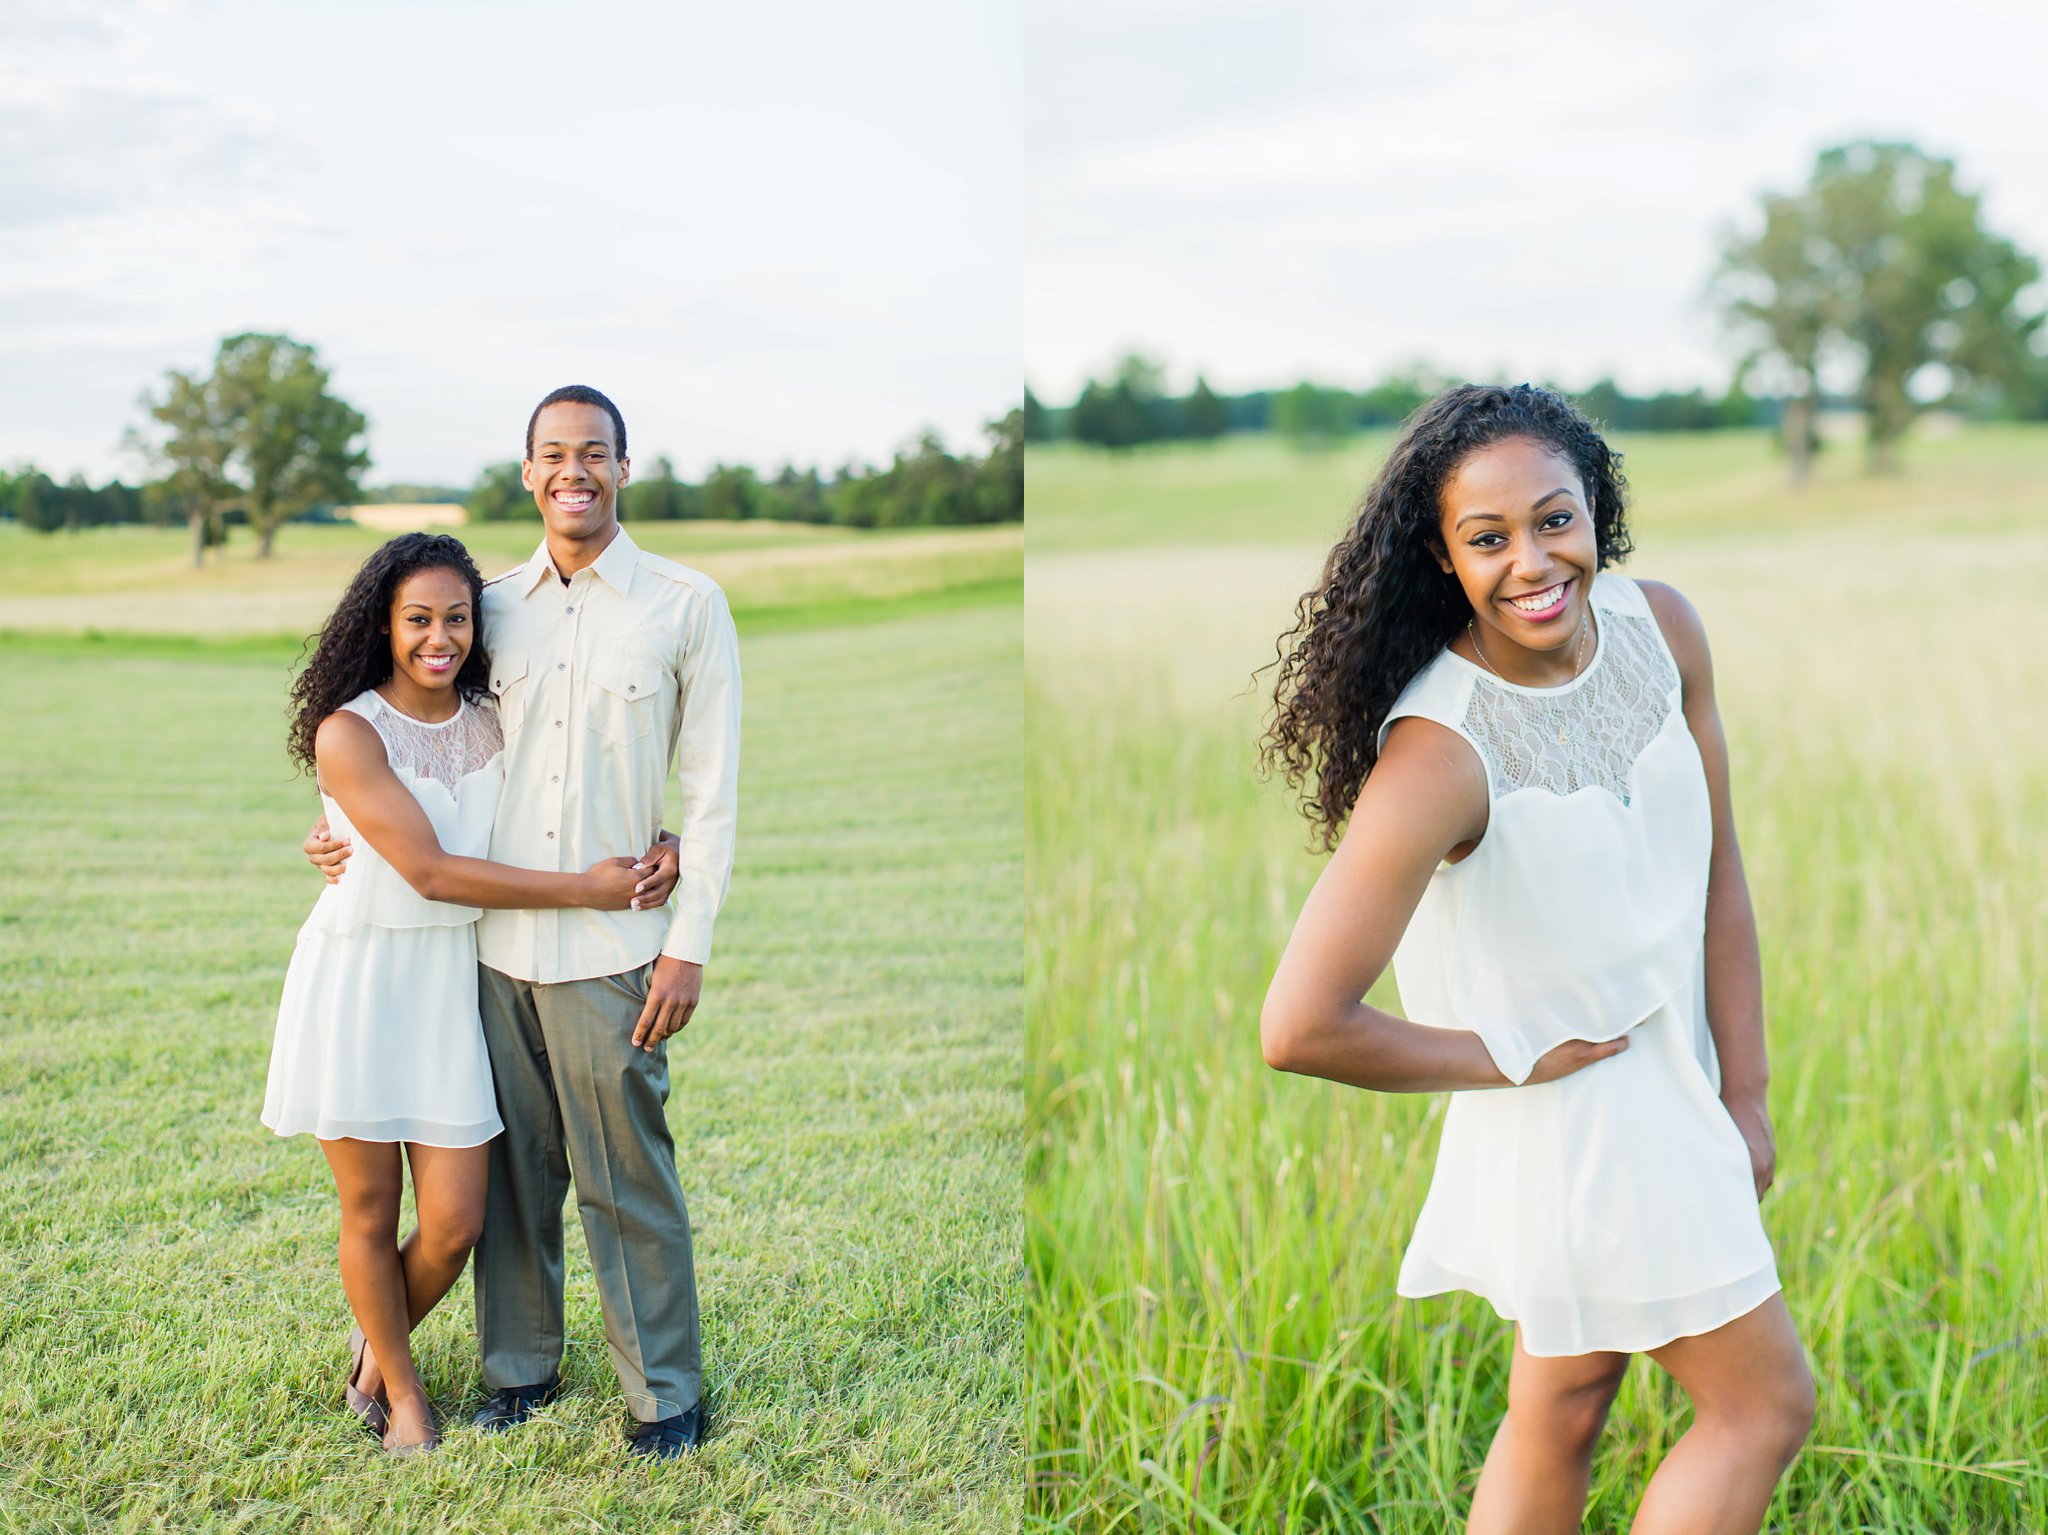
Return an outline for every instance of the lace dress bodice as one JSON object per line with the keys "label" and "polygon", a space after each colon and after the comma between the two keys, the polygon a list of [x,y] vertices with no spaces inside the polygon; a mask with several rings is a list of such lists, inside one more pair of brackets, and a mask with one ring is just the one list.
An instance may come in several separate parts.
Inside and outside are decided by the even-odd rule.
{"label": "lace dress bodice", "polygon": [[345,706],[369,720],[385,745],[389,765],[402,779],[437,782],[455,796],[466,778],[488,767],[503,749],[503,736],[494,702],[461,702],[456,714],[444,722],[424,722],[400,711],[372,690]]}
{"label": "lace dress bodice", "polygon": [[1605,1040],[1627,1031],[1693,979],[1702,944],[1711,818],[1702,763],[1684,718],[1680,675],[1644,596],[1629,578],[1605,572],[1591,586],[1598,640],[1583,673],[1555,688],[1519,687],[1446,649],[1407,685],[1382,727],[1411,714],[1431,719],[1463,737],[1484,765],[1490,792],[1489,822],[1475,850],[1434,875],[1397,949],[1394,963],[1404,1007],[1416,1021],[1474,1030],[1510,1081],[1521,1082],[1540,1055],[1567,1039]]}
{"label": "lace dress bodice", "polygon": [[[493,702],[464,700],[450,720],[433,724],[404,715],[371,689],[341,707],[366,719],[377,731],[394,773],[419,802],[443,851],[467,857],[487,858],[503,781],[503,738]],[[404,880],[385,853],[359,834],[342,806],[323,790],[322,801],[332,834],[355,844],[340,881],[324,888],[307,925],[308,930],[341,933],[363,926],[410,927],[453,925],[476,920],[478,909],[424,899]]]}

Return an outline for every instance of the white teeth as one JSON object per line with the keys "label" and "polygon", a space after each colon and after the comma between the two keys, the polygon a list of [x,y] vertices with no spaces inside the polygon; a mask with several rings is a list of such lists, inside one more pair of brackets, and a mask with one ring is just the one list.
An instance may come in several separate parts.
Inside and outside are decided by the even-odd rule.
{"label": "white teeth", "polygon": [[1530,597],[1509,599],[1512,605],[1523,611],[1530,612],[1543,611],[1556,604],[1563,591],[1565,585],[1562,583]]}

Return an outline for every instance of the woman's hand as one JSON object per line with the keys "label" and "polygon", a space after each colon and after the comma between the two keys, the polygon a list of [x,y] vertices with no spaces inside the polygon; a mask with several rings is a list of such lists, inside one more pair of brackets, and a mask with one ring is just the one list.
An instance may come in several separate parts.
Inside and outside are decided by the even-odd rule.
{"label": "woman's hand", "polygon": [[1539,1057],[1523,1085],[1534,1085],[1559,1079],[1625,1051],[1630,1046],[1630,1037],[1625,1034],[1614,1039],[1598,1043],[1579,1040],[1567,1040]]}
{"label": "woman's hand", "polygon": [[642,855],[640,862],[647,870],[639,883],[633,910],[650,910],[666,904],[679,878],[679,840],[674,833],[662,829],[654,845]]}
{"label": "woman's hand", "polygon": [[1748,1148],[1758,1200],[1773,1184],[1775,1172],[1775,1137],[1767,1107],[1761,1095],[1742,1095],[1722,1100]]}
{"label": "woman's hand", "polygon": [[338,883],[345,862],[352,852],[352,844],[344,839],[339,841],[331,839],[329,823],[323,813],[315,822],[302,847],[312,865],[320,870],[328,883]]}
{"label": "woman's hand", "polygon": [[645,866],[633,859],[621,857],[601,860],[582,875],[586,888],[585,907],[599,910],[626,910],[632,905],[636,888],[647,872]]}

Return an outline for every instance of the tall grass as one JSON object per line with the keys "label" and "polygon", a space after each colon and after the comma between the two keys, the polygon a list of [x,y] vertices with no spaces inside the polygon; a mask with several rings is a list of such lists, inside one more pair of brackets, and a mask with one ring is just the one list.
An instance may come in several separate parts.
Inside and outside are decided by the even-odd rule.
{"label": "tall grass", "polygon": [[[1510,1329],[1478,1300],[1397,1301],[1393,1279],[1432,1167],[1441,1098],[1376,1095],[1269,1073],[1258,1057],[1256,1012],[1293,918],[1319,866],[1285,792],[1252,772],[1262,704],[1245,690],[1321,552],[1303,535],[1341,522],[1350,494],[1310,516],[1330,475],[1257,447],[1224,451],[1221,479],[1249,487],[1204,511],[1194,537],[1151,478],[1199,480],[1199,453],[1112,464],[1066,456],[1030,481],[1028,879],[1030,1513],[1042,1527],[1081,1530],[1442,1530],[1458,1524],[1504,1400]],[[1714,646],[1741,832],[1762,933],[1781,1169],[1764,1214],[1820,1387],[1820,1424],[1773,1506],[1771,1528],[1805,1532],[2034,1531],[2048,1519],[2048,1064],[2038,1023],[2048,880],[2035,838],[2048,820],[2048,732],[2036,631],[2048,582],[2048,531],[2014,521],[2023,486],[2048,487],[2048,438],[2021,453],[2002,435],[1973,487],[1925,468],[1859,507],[1852,481],[1801,501],[1759,481],[1747,505],[1719,509],[1687,483],[1748,474],[1689,443],[1636,443],[1631,470],[1690,513],[1645,499],[1633,574],[1670,580],[1697,603]],[[1626,1380],[1597,1461],[1587,1528],[1618,1530],[1687,1416],[1683,1397],[1645,1360]],[[1107,498],[1095,475],[1157,511],[1107,514],[1098,540],[1058,497]]]}

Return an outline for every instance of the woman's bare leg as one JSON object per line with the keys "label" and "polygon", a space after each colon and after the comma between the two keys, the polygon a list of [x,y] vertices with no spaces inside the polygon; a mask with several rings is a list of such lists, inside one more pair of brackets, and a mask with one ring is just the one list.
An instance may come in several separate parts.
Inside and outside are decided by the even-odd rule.
{"label": "woman's bare leg", "polygon": [[[341,1206],[339,1257],[343,1285],[356,1320],[382,1363],[381,1384],[390,1398],[390,1428],[385,1441],[390,1448],[427,1442],[433,1437],[431,1411],[411,1358],[404,1274],[395,1240],[402,1188],[401,1152],[397,1144],[338,1139],[319,1141],[336,1180]],[[359,1380],[359,1388],[375,1393],[371,1385]]]}
{"label": "woman's bare leg", "polygon": [[1467,1535],[1577,1535],[1582,1523],[1593,1450],[1627,1366],[1628,1354],[1600,1353],[1561,1358],[1539,1358],[1524,1351],[1518,1327],[1510,1375],[1508,1411],[1494,1437],[1472,1500]]}
{"label": "woman's bare leg", "polygon": [[1811,1430],[1816,1395],[1801,1344],[1781,1294],[1776,1295],[1749,1313],[1709,1333],[1677,1340],[1650,1353],[1677,1381],[1693,1405],[1694,1421],[1653,1475],[1630,1532],[1639,1535],[1757,1535],[1777,1483]]}
{"label": "woman's bare leg", "polygon": [[[458,1278],[481,1231],[489,1155],[488,1145],[453,1149],[409,1142],[404,1149],[411,1166],[418,1224],[396,1251],[404,1279],[408,1333],[437,1305]],[[365,1354],[358,1387],[374,1397],[384,1381],[373,1345]]]}

